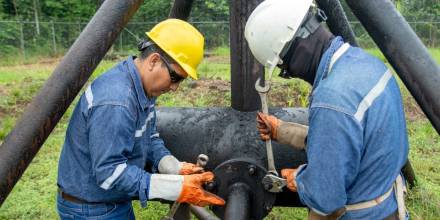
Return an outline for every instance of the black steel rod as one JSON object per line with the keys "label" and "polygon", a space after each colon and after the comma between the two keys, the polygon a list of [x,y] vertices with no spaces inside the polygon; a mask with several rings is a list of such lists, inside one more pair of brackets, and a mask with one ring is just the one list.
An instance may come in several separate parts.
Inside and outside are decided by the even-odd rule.
{"label": "black steel rod", "polygon": [[105,1],[74,43],[48,80],[26,109],[14,128],[8,135],[3,143],[0,147],[0,205],[4,202],[9,193],[21,176],[42,145],[91,74],[115,40],[122,29],[141,5],[144,0],[126,0],[124,1]]}
{"label": "black steel rod", "polygon": [[183,20],[187,20],[189,18],[193,2],[195,1],[193,0],[175,0],[173,5],[171,9],[169,14],[169,18],[175,18]]}
{"label": "black steel rod", "polygon": [[248,220],[250,216],[251,207],[250,206],[250,199],[249,190],[247,185],[243,183],[234,183],[230,188],[230,192],[228,196],[225,213],[225,215],[224,219],[227,220]]}
{"label": "black steel rod", "polygon": [[437,131],[440,135],[440,99],[439,95],[440,83],[440,68],[421,41],[403,17],[397,10],[391,1],[387,0],[346,0],[349,6],[393,67]]}
{"label": "black steel rod", "polygon": [[209,211],[202,207],[191,205],[190,208],[191,211],[197,219],[202,220],[219,220],[219,218],[209,212]]}
{"label": "black steel rod", "polygon": [[326,22],[332,33],[343,37],[345,41],[349,43],[354,46],[358,46],[355,35],[349,23],[343,8],[339,0],[316,0],[318,5],[326,14],[328,18],[327,22]]}
{"label": "black steel rod", "polygon": [[230,0],[230,43],[231,75],[231,99],[232,108],[241,111],[255,111],[261,108],[261,102],[258,94],[255,89],[255,83],[258,78],[264,76],[264,68],[253,56],[248,46],[244,36],[244,30],[247,19],[253,10],[263,0]]}

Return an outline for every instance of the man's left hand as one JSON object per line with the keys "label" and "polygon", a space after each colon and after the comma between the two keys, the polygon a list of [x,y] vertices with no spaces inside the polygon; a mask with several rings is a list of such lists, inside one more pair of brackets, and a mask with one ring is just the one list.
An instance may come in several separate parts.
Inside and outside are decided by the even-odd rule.
{"label": "man's left hand", "polygon": [[198,173],[202,173],[204,171],[203,167],[197,166],[196,164],[184,162],[180,162],[181,168],[179,172],[180,175],[189,175]]}
{"label": "man's left hand", "polygon": [[294,192],[297,192],[296,176],[297,172],[298,169],[282,169],[281,172],[282,177],[286,179],[287,181],[287,185],[288,189],[289,189]]}

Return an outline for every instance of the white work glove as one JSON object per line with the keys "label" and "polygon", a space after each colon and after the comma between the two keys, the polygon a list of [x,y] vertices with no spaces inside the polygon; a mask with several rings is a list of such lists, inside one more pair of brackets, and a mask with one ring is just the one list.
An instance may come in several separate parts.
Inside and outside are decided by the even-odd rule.
{"label": "white work glove", "polygon": [[225,201],[216,195],[206,191],[202,188],[203,184],[213,181],[215,175],[211,172],[205,172],[200,174],[186,175],[178,175],[156,174],[152,174],[150,180],[149,194],[148,197],[150,199],[163,199],[171,201],[183,202],[199,206],[214,205],[224,205]]}

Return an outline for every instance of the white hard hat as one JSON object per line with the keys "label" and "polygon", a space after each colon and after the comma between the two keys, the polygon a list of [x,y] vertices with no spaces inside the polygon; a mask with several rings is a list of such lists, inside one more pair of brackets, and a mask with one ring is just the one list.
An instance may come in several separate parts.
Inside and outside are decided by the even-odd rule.
{"label": "white hard hat", "polygon": [[251,51],[256,59],[262,64],[271,69],[282,62],[280,54],[287,43],[291,41],[297,32],[308,13],[309,10],[313,3],[313,0],[266,0],[257,6],[248,19],[245,28],[245,36]]}

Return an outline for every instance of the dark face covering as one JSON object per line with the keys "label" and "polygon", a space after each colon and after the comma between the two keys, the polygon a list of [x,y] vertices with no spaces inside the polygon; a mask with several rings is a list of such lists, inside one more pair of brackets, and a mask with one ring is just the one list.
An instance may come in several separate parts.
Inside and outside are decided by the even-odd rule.
{"label": "dark face covering", "polygon": [[285,72],[282,75],[286,78],[300,78],[304,80],[313,85],[316,74],[317,69],[321,58],[323,54],[330,45],[331,41],[334,37],[332,33],[327,30],[321,25],[316,31],[305,39],[299,38],[295,39],[290,48],[286,54],[283,59],[284,64],[280,66]]}

